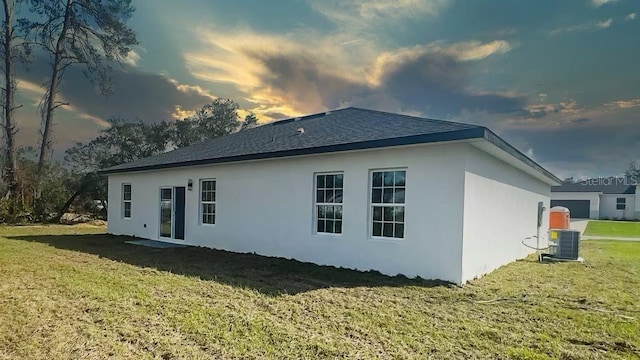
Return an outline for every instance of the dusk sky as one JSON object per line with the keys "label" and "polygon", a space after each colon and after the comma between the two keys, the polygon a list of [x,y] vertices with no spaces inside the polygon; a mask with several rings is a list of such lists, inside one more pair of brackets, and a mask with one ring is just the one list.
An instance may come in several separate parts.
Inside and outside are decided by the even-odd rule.
{"label": "dusk sky", "polygon": [[[550,0],[526,1],[500,0],[273,0],[269,1],[157,0],[133,0],[137,11],[129,24],[137,33],[140,42],[124,66],[113,68],[113,95],[105,99],[77,70],[67,73],[60,94],[70,105],[56,113],[56,158],[61,159],[65,148],[96,136],[109,117],[118,116],[150,122],[183,118],[215,97],[233,98],[245,110],[254,111],[263,122],[344,107],[355,106],[487,126],[559,177],[623,173],[629,162],[640,159],[640,0]],[[40,86],[46,75],[45,62],[32,63],[31,70],[20,74],[18,103],[25,106],[18,111],[20,144],[37,145],[39,120],[36,107],[44,91]]]}

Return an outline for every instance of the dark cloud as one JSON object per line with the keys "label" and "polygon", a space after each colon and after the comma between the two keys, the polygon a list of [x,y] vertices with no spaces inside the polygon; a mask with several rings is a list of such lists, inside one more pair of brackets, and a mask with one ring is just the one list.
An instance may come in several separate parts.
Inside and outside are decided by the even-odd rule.
{"label": "dark cloud", "polygon": [[354,105],[393,111],[404,110],[421,112],[432,117],[452,117],[464,110],[503,114],[521,112],[525,111],[526,101],[525,97],[511,96],[494,93],[477,93],[469,90],[469,79],[473,69],[471,63],[461,61],[454,56],[443,52],[427,52],[419,56],[406,58],[389,63],[383,68],[378,85],[369,85],[365,80],[359,81],[337,74],[324,61],[305,54],[269,53],[248,53],[265,66],[269,75],[262,79],[264,87],[269,89],[271,93],[289,101],[292,107],[305,112],[310,112],[350,105]]}
{"label": "dark cloud", "polygon": [[[119,116],[130,119],[137,118],[152,122],[171,119],[177,105],[185,110],[193,110],[211,101],[209,97],[194,88],[184,87],[180,89],[177,83],[165,75],[142,72],[130,67],[126,66],[124,68],[118,67],[114,68],[111,73],[111,95],[103,96],[97,87],[86,78],[79,67],[69,69],[63,78],[60,88],[60,93],[65,101],[82,113],[105,119],[115,116]],[[39,85],[48,79],[47,62],[40,61],[32,65],[28,72],[24,70],[19,73],[21,78]]]}
{"label": "dark cloud", "polygon": [[273,95],[286,99],[293,108],[306,112],[311,112],[335,108],[365,95],[371,91],[367,86],[333,73],[328,66],[322,64],[322,62],[310,56],[303,54],[280,54],[250,53],[248,54],[263,64],[268,71],[268,76],[262,79],[263,85],[271,91]]}
{"label": "dark cloud", "polygon": [[537,119],[545,117],[549,115],[558,114],[563,112],[575,110],[577,104],[573,101],[568,101],[552,104],[541,104],[528,106],[527,108],[520,111],[520,115],[525,118]]}
{"label": "dark cloud", "polygon": [[582,117],[583,118],[577,118],[572,120],[572,123],[577,124],[583,124],[588,123],[592,121],[591,119]]}
{"label": "dark cloud", "polygon": [[462,110],[477,111],[482,111],[490,113],[512,113],[523,109],[526,102],[524,98],[490,93],[483,94],[470,92],[468,88],[471,69],[470,63],[457,60],[454,56],[442,53],[432,52],[427,52],[415,58],[392,64],[386,68],[381,80],[381,88],[388,94],[394,97],[404,104],[417,110],[426,111],[432,116],[441,117],[456,115]]}
{"label": "dark cloud", "polygon": [[104,118],[116,115],[128,118],[138,117],[146,121],[152,121],[171,120],[173,111],[177,105],[186,110],[193,110],[212,100],[208,97],[193,90],[180,91],[176,83],[163,75],[132,71],[115,70],[113,74],[113,93],[107,97],[102,96],[87,82],[82,82],[78,79],[68,79],[62,88],[64,98],[77,106],[80,109],[94,115]]}
{"label": "dark cloud", "polygon": [[[55,160],[62,160],[66,149],[78,142],[88,141],[98,135],[103,120],[113,117],[122,117],[128,119],[140,119],[147,122],[155,122],[172,119],[177,106],[184,110],[193,110],[212,100],[202,91],[194,87],[181,86],[165,75],[148,73],[127,66],[114,68],[111,74],[112,78],[111,86],[113,93],[109,96],[102,96],[97,87],[84,77],[79,67],[71,68],[65,73],[58,92],[63,100],[69,103],[71,107],[58,109],[55,118],[55,125],[53,133]],[[17,101],[26,106],[17,113],[20,129],[17,138],[19,144],[37,147],[39,143],[40,116],[36,106],[39,95],[32,85],[29,91],[19,91]],[[28,69],[24,68],[18,70],[19,81],[42,85],[48,78],[49,68],[47,60],[37,59]]]}
{"label": "dark cloud", "polygon": [[501,134],[505,139],[526,152],[528,149],[532,149],[535,159],[560,175],[565,176],[578,174],[607,175],[620,174],[626,169],[629,162],[637,159],[640,152],[640,126],[628,126],[622,123],[615,124],[594,124],[594,121],[584,118],[579,118],[577,123],[573,120],[570,125],[562,127],[552,127],[541,129],[514,129],[503,131]]}

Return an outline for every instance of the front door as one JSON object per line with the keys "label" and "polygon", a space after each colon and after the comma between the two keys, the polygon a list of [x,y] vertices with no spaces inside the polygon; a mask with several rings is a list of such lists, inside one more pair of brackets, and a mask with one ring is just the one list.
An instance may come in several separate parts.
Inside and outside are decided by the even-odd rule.
{"label": "front door", "polygon": [[185,236],[185,187],[164,187],[160,189],[160,237],[172,239],[184,240]]}
{"label": "front door", "polygon": [[174,187],[175,200],[175,204],[174,206],[175,210],[174,231],[174,239],[184,240],[185,236],[185,187]]}

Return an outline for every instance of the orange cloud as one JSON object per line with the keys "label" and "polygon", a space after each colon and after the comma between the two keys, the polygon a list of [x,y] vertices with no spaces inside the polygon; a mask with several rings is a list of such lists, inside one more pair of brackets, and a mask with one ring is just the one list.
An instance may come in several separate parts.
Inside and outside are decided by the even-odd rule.
{"label": "orange cloud", "polygon": [[[262,119],[290,116],[326,110],[330,107],[349,106],[354,98],[371,96],[381,84],[383,75],[397,64],[419,58],[432,53],[448,57],[457,62],[479,61],[495,54],[503,54],[511,50],[512,46],[507,41],[499,40],[484,42],[473,41],[450,44],[439,42],[413,47],[382,51],[371,42],[344,34],[335,34],[323,36],[311,31],[304,31],[294,34],[279,35],[257,34],[249,30],[227,33],[201,28],[196,30],[202,45],[200,49],[189,51],[183,55],[188,69],[193,76],[205,82],[230,84],[248,96],[244,99],[256,105],[252,110]],[[393,100],[375,95],[377,100],[393,104]],[[396,110],[405,112],[415,110],[399,108]],[[310,42],[316,45],[309,47]]]}

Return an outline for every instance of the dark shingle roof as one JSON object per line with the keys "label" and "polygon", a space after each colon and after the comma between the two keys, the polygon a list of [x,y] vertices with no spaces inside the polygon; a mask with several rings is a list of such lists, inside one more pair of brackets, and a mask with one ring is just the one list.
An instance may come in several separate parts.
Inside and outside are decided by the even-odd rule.
{"label": "dark shingle roof", "polygon": [[[102,170],[102,174],[149,170],[157,169],[291,156],[424,143],[480,138],[484,138],[545,175],[559,182],[557,178],[484,127],[454,122],[427,119],[403,115],[356,108],[344,109],[274,122],[252,129],[213,139],[148,158],[141,159]],[[304,129],[303,133],[297,132],[300,128]]]}
{"label": "dark shingle roof", "polygon": [[585,181],[572,184],[565,184],[558,186],[553,186],[551,190],[553,192],[596,192],[606,194],[636,194],[636,186],[629,181],[622,178],[608,178],[606,179],[592,179]]}

